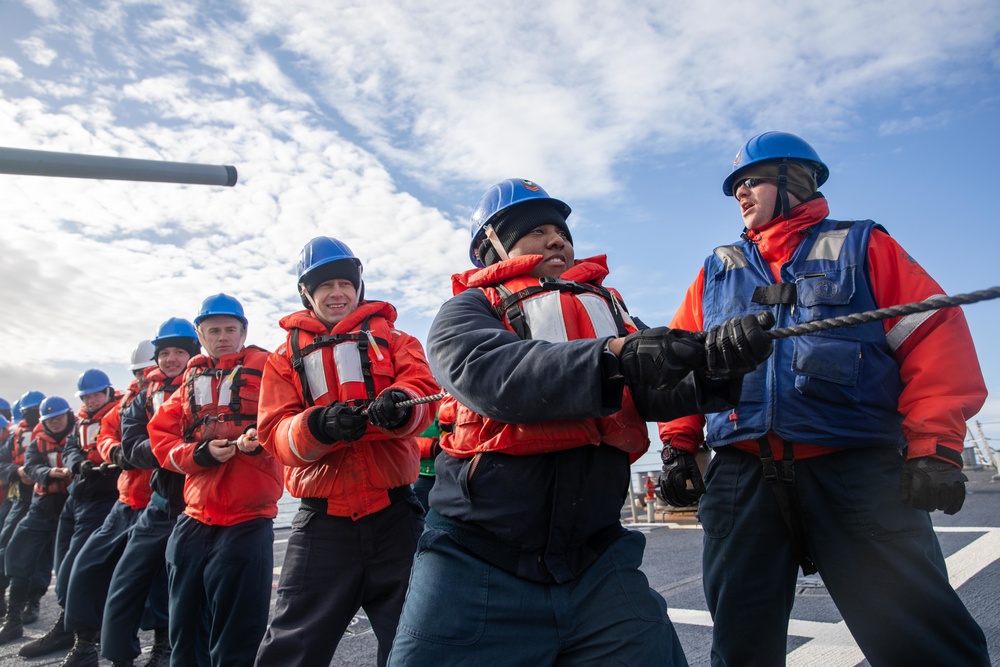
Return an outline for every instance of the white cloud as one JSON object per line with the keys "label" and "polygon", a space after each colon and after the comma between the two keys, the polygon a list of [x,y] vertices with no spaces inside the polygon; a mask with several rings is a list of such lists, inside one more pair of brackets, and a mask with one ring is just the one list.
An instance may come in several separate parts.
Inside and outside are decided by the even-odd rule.
{"label": "white cloud", "polygon": [[36,37],[27,38],[16,42],[23,50],[25,54],[33,63],[47,67],[55,60],[58,54],[55,50],[48,48],[40,38]]}

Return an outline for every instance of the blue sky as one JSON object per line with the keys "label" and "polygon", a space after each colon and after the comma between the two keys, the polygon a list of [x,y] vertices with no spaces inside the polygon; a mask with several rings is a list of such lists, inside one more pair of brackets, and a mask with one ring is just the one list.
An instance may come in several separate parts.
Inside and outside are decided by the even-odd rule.
{"label": "blue sky", "polygon": [[[237,2],[10,0],[0,4],[0,146],[237,166],[241,182],[234,188],[1,176],[4,249],[0,269],[6,316],[0,319],[0,395],[11,399],[30,388],[70,396],[82,369],[100,366],[124,386],[129,351],[169,316],[194,317],[202,297],[225,290],[243,300],[251,322],[250,341],[272,349],[283,339],[276,320],[296,308],[294,265],[300,246],[317,234],[344,239],[364,262],[368,295],[395,303],[401,328],[423,338],[436,309],[450,294],[449,274],[468,267],[468,215],[487,186],[506,177],[530,177],[575,209],[570,219],[579,256],[605,252],[630,309],[651,324],[667,323],[708,252],[736,238],[742,228],[736,205],[720,191],[737,149],[753,134],[774,129],[797,133],[813,145],[833,172],[824,191],[836,218],[875,218],[952,294],[999,285],[994,201],[1000,140],[1000,5],[991,0],[886,2],[506,2],[359,2],[268,0]],[[1000,301],[966,307],[992,398],[978,418],[1000,439]]]}

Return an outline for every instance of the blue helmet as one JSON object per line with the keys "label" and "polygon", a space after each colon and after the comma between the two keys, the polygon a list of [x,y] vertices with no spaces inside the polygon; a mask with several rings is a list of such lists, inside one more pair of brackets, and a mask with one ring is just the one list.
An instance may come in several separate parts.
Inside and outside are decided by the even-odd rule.
{"label": "blue helmet", "polygon": [[20,406],[20,399],[15,400],[12,406],[12,415],[15,423],[19,423],[23,418]]}
{"label": "blue helmet", "polygon": [[723,189],[725,196],[733,196],[733,183],[737,181],[740,173],[753,164],[773,160],[784,160],[797,162],[812,170],[818,187],[823,185],[829,177],[829,170],[826,164],[822,162],[815,150],[806,142],[797,136],[789,133],[772,131],[760,134],[748,140],[736,155],[732,172],[724,181]]}
{"label": "blue helmet", "polygon": [[153,345],[157,346],[166,339],[179,338],[189,338],[193,340],[197,343],[198,339],[197,331],[192,323],[185,319],[175,317],[167,320],[161,324],[157,331],[156,335],[152,341]]}
{"label": "blue helmet", "polygon": [[497,214],[518,204],[535,200],[550,201],[565,219],[570,215],[571,209],[567,204],[548,195],[546,191],[532,181],[525,179],[508,179],[491,186],[481,198],[472,214],[470,229],[471,235],[470,258],[474,266],[483,267],[483,262],[478,258],[476,250],[485,236],[485,228]]}
{"label": "blue helmet", "polygon": [[76,393],[77,398],[90,394],[99,392],[105,390],[111,386],[111,381],[107,374],[98,369],[88,369],[79,376],[77,384],[78,391]]}
{"label": "blue helmet", "polygon": [[193,322],[197,326],[200,322],[209,317],[221,315],[234,317],[240,320],[246,327],[248,323],[242,305],[236,298],[223,293],[219,293],[208,297],[203,301],[198,315]]}
{"label": "blue helmet", "polygon": [[11,405],[6,399],[0,398],[0,411],[11,411]]}
{"label": "blue helmet", "polygon": [[33,390],[27,392],[21,396],[19,403],[20,409],[22,412],[28,409],[38,407],[45,398],[44,394],[38,391]]}
{"label": "blue helmet", "polygon": [[298,279],[300,285],[307,278],[308,274],[319,267],[332,262],[342,260],[351,260],[358,266],[359,272],[362,268],[362,263],[345,243],[331,237],[316,237],[309,241],[301,250],[296,268]]}
{"label": "blue helmet", "polygon": [[69,404],[64,398],[56,396],[51,396],[46,398],[41,402],[40,409],[40,421],[45,421],[63,414],[71,412],[71,408]]}

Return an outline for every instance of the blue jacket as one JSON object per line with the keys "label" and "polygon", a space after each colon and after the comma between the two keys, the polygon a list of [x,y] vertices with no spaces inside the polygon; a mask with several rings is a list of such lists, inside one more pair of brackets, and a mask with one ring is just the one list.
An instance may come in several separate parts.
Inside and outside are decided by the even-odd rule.
{"label": "blue jacket", "polygon": [[[607,445],[588,446],[583,442],[579,447],[523,456],[488,451],[468,459],[451,458],[445,451],[435,459],[436,481],[431,493],[427,526],[447,531],[462,545],[481,558],[524,579],[548,583],[569,581],[579,576],[623,531],[619,516],[628,491],[630,454]],[[428,359],[436,378],[459,402],[481,415],[515,425],[606,416],[621,410],[624,381],[602,375],[600,359],[607,338],[583,339],[554,343],[536,339],[523,340],[503,325],[483,291],[470,288],[447,301],[438,312],[428,335]],[[631,388],[638,413],[648,421],[731,408],[732,386],[711,389],[692,374],[673,391],[656,391],[635,385]]]}
{"label": "blue jacket", "polygon": [[[744,378],[741,402],[733,412],[708,415],[707,443],[713,447],[756,439],[772,431],[787,441],[834,447],[885,446],[901,447],[905,444],[901,430],[902,417],[897,408],[901,387],[899,368],[886,339],[882,322],[874,322],[775,341],[775,350],[768,362]],[[719,248],[705,261],[703,305],[705,330],[730,318],[771,309],[778,328],[878,308],[868,278],[867,255],[868,242],[874,221],[841,222],[827,219],[807,229],[807,236],[781,271],[782,283],[776,283],[771,271],[753,244],[747,241]]]}

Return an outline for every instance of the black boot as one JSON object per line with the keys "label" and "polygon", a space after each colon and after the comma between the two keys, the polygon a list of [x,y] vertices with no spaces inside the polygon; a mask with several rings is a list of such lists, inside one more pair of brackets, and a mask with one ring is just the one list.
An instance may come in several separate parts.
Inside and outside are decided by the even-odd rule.
{"label": "black boot", "polygon": [[35,623],[38,619],[40,612],[40,603],[41,595],[32,595],[29,599],[25,610],[22,615],[22,621],[24,625],[29,625]]}
{"label": "black boot", "polygon": [[72,649],[65,658],[60,667],[99,667],[99,656],[98,651],[99,631],[80,631],[75,633],[75,642]]}
{"label": "black boot", "polygon": [[154,641],[149,659],[144,665],[144,667],[164,667],[168,666],[170,662],[171,649],[167,628],[158,628],[154,630]]}
{"label": "black boot", "polygon": [[22,611],[27,599],[27,588],[21,588],[15,585],[10,588],[10,599],[3,625],[0,628],[0,645],[8,643],[23,636]]}
{"label": "black boot", "polygon": [[6,616],[7,605],[6,596],[7,590],[5,585],[0,591],[0,616]]}
{"label": "black boot", "polygon": [[19,650],[19,655],[23,657],[36,657],[57,651],[69,649],[74,643],[74,634],[64,629],[65,612],[62,609],[55,623],[46,634],[39,638],[25,644]]}

